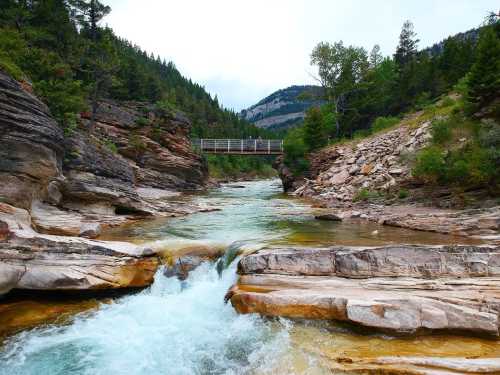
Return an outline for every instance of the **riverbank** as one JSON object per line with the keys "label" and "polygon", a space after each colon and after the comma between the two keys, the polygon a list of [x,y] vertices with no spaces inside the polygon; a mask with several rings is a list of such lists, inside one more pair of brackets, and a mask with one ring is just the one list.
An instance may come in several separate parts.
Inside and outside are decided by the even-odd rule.
{"label": "riverbank", "polygon": [[[315,205],[325,209],[322,214],[343,219],[362,219],[386,225],[418,230],[470,237],[500,242],[500,205],[494,192],[498,190],[496,186],[490,186],[489,191],[483,187],[475,189],[464,185],[446,186],[414,176],[413,170],[421,151],[434,144],[435,125],[451,116],[459,98],[455,94],[450,96],[423,110],[405,116],[402,120],[394,125],[363,138],[355,139],[328,146],[309,155],[309,169],[305,176],[294,173],[283,160],[278,160],[277,166],[285,191],[296,196],[312,199]],[[453,149],[463,147],[475,139],[468,129],[461,129],[460,139],[454,140],[458,144],[447,145]]]}

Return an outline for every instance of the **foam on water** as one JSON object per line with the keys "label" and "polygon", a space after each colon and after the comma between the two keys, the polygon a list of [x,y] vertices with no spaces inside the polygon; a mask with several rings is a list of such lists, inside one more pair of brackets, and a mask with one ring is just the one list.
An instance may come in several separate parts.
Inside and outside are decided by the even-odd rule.
{"label": "foam on water", "polygon": [[122,298],[92,314],[78,316],[71,325],[62,327],[54,326],[23,333],[11,339],[0,358],[0,375],[29,374],[239,374],[273,367],[272,362],[287,350],[288,342],[288,332],[286,326],[278,323],[268,324],[257,316],[237,315],[230,305],[224,305],[223,296],[235,279],[234,266],[226,271],[220,279],[212,264],[205,264],[192,273],[187,281],[181,283],[177,279],[164,277],[161,269],[157,274],[154,284],[148,289],[138,294]]}
{"label": "foam on water", "polygon": [[[137,294],[120,298],[109,304],[103,304],[99,310],[77,316],[70,325],[62,326],[55,325],[24,332],[11,338],[0,352],[0,375],[77,374],[222,374],[263,373],[277,367],[275,361],[285,353],[288,345],[288,331],[286,323],[264,321],[259,316],[237,315],[231,306],[224,304],[224,295],[236,279],[234,263],[219,277],[214,264],[204,264],[192,273],[184,283],[174,278],[166,278],[160,269],[151,287]],[[221,188],[198,200],[222,207],[220,212],[202,213],[174,219],[157,227],[139,226],[132,228],[134,235],[152,239],[152,247],[165,247],[173,250],[189,245],[228,246],[235,241],[239,241],[243,252],[262,246],[266,241],[283,235],[287,230],[271,233],[267,226],[279,213],[272,203],[273,199],[280,191],[280,186],[268,181],[245,183],[246,189]]]}

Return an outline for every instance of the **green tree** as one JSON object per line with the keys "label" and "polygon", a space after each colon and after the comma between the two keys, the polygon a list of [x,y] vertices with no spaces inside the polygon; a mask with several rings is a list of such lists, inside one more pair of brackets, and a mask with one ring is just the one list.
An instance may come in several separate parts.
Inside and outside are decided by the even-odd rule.
{"label": "green tree", "polygon": [[321,111],[318,107],[312,107],[307,111],[306,116],[304,122],[304,141],[310,151],[314,150],[326,145],[328,140],[326,134],[323,122],[323,119]]}
{"label": "green tree", "polygon": [[67,0],[72,11],[71,13],[74,19],[84,28],[84,32],[89,35],[90,42],[87,49],[85,67],[91,78],[90,92],[91,116],[89,127],[89,132],[93,130],[99,101],[105,91],[111,84],[111,73],[116,67],[115,58],[110,36],[110,31],[103,31],[99,29],[99,22],[111,11],[110,7],[103,4],[98,0]]}
{"label": "green tree", "polygon": [[394,59],[396,64],[398,75],[397,85],[400,97],[399,107],[403,108],[409,104],[413,96],[416,96],[415,84],[416,78],[416,67],[417,63],[416,59],[417,51],[417,46],[419,41],[416,37],[413,24],[411,21],[407,20],[403,25],[402,30],[400,34],[398,46],[394,55]]}
{"label": "green tree", "polygon": [[380,52],[380,47],[377,43],[372,49],[370,53],[369,62],[370,68],[372,69],[376,69],[382,62],[384,58]]}
{"label": "green tree", "polygon": [[493,103],[498,97],[500,90],[500,23],[497,18],[493,22],[495,23],[485,26],[481,32],[477,48],[476,61],[471,69],[468,82],[469,90],[468,100],[472,111],[476,111]]}
{"label": "green tree", "polygon": [[311,55],[311,64],[318,67],[319,80],[325,91],[326,97],[333,107],[335,121],[336,137],[340,137],[340,117],[346,108],[346,99],[348,94],[355,90],[356,86],[363,78],[368,68],[368,62],[367,53],[363,48],[350,46],[345,48],[342,41],[332,44],[325,42],[319,43],[314,49]]}

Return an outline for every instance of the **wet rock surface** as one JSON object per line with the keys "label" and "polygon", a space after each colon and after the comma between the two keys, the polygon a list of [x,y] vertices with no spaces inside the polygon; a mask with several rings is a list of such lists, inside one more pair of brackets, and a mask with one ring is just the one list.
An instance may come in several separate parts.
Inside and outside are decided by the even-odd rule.
{"label": "wet rock surface", "polygon": [[408,246],[401,245],[375,248],[352,248],[340,247],[315,249],[307,248],[277,249],[266,249],[242,258],[238,266],[240,277],[238,283],[227,293],[237,312],[296,318],[338,320],[373,328],[404,333],[441,330],[499,336],[500,288],[500,248],[493,246]]}
{"label": "wet rock surface", "polygon": [[369,204],[364,203],[349,205],[335,205],[331,208],[318,210],[318,216],[329,215],[337,216],[343,220],[356,220],[360,219],[375,222],[379,224],[422,231],[433,232],[458,236],[474,237],[497,243],[500,241],[500,206],[487,208],[456,210],[425,207],[413,204],[387,206],[380,204]]}
{"label": "wet rock surface", "polygon": [[31,226],[31,217],[27,211],[4,204],[0,204],[0,222],[4,223],[8,229],[7,239],[0,241],[0,293],[4,294],[13,289],[40,290],[94,290],[144,287],[151,284],[159,263],[158,257],[149,249],[124,242],[98,241],[75,237],[48,235],[44,235],[34,231]]}

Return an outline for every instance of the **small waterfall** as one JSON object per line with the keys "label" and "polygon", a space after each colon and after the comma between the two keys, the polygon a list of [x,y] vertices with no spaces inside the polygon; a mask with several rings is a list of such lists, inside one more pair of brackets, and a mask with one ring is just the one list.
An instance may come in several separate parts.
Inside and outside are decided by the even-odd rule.
{"label": "small waterfall", "polygon": [[255,240],[244,240],[233,242],[226,250],[223,256],[217,261],[216,268],[219,275],[221,277],[224,270],[231,266],[236,258],[241,255],[246,255],[259,250],[266,246],[265,244],[259,243]]}
{"label": "small waterfall", "polygon": [[287,330],[267,324],[258,317],[237,315],[230,306],[223,304],[224,295],[235,280],[235,265],[219,276],[213,264],[205,263],[191,273],[186,281],[182,283],[175,278],[168,278],[163,275],[163,270],[159,270],[151,287],[138,294],[122,298],[109,305],[103,305],[98,312],[77,316],[71,325],[46,327],[23,333],[11,339],[0,357],[0,375],[48,374],[55,375],[80,374],[238,374],[266,367],[266,362],[274,360],[287,348]]}

